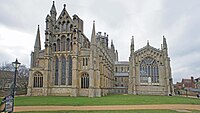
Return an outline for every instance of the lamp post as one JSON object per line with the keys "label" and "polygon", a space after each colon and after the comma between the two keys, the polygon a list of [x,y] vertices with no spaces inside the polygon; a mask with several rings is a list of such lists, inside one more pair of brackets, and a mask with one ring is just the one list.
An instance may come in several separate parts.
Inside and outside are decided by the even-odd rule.
{"label": "lamp post", "polygon": [[16,79],[17,71],[21,63],[20,64],[16,58],[16,61],[14,62],[12,62],[13,67],[15,68],[14,81],[13,88],[11,94],[13,98],[13,102],[12,109],[13,111],[14,105],[14,98],[16,85]]}

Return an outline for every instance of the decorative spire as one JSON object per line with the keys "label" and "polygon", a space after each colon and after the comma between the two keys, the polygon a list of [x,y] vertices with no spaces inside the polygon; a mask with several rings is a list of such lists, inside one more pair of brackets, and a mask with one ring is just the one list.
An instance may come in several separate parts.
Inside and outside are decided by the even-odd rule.
{"label": "decorative spire", "polygon": [[134,36],[132,36],[131,43],[132,44],[134,45]]}
{"label": "decorative spire", "polygon": [[38,28],[36,37],[35,44],[34,48],[36,49],[36,48],[40,50],[41,50],[41,46],[40,35],[39,25],[38,24]]}
{"label": "decorative spire", "polygon": [[111,40],[111,46],[113,46],[113,40]]}
{"label": "decorative spire", "polygon": [[115,54],[116,52],[116,59],[114,60],[118,61],[118,51],[116,50]]}
{"label": "decorative spire", "polygon": [[131,49],[135,50],[134,49],[134,36],[132,36],[131,43]]}
{"label": "decorative spire", "polygon": [[149,46],[149,40],[147,40],[147,46]]}
{"label": "decorative spire", "polygon": [[53,4],[50,11],[51,16],[54,15],[56,15],[57,14],[56,9],[54,4],[55,2],[53,0]]}
{"label": "decorative spire", "polygon": [[167,45],[165,36],[163,34],[163,49],[167,49]]}
{"label": "decorative spire", "polygon": [[96,44],[96,36],[95,25],[95,21],[93,21],[93,25],[91,38],[91,42],[92,44]]}
{"label": "decorative spire", "polygon": [[61,14],[66,11],[66,4],[63,5],[63,9],[61,13]]}
{"label": "decorative spire", "polygon": [[113,40],[111,40],[111,48],[114,52],[115,50],[115,46],[114,48]]}

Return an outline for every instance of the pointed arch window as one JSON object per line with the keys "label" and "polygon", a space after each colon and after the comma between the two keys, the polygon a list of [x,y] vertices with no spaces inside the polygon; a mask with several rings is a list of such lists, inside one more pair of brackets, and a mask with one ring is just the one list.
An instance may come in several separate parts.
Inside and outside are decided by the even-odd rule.
{"label": "pointed arch window", "polygon": [[85,61],[87,67],[88,65],[88,58],[85,58]]}
{"label": "pointed arch window", "polygon": [[73,50],[73,45],[71,41],[70,46],[70,50]]}
{"label": "pointed arch window", "polygon": [[70,51],[70,40],[71,39],[67,38],[66,43],[66,50],[69,51]]}
{"label": "pointed arch window", "polygon": [[71,31],[70,30],[70,23],[71,22],[67,21],[67,32]]}
{"label": "pointed arch window", "polygon": [[63,55],[61,59],[62,66],[62,70],[61,81],[61,85],[66,85],[66,59]]}
{"label": "pointed arch window", "polygon": [[66,31],[67,27],[66,22],[64,20],[62,23],[63,27],[62,31]]}
{"label": "pointed arch window", "polygon": [[148,57],[144,59],[143,59],[141,63],[140,64],[140,83],[159,83],[159,72],[158,65],[154,59],[149,57]]}
{"label": "pointed arch window", "polygon": [[86,73],[84,73],[81,77],[81,88],[89,88],[89,75]]}
{"label": "pointed arch window", "polygon": [[63,36],[61,38],[61,51],[65,51],[65,42],[66,38],[67,37]]}
{"label": "pointed arch window", "polygon": [[57,51],[60,51],[60,39],[57,39]]}
{"label": "pointed arch window", "polygon": [[55,85],[58,85],[58,81],[59,69],[59,60],[56,56],[55,63]]}
{"label": "pointed arch window", "polygon": [[56,44],[54,42],[53,47],[53,52],[56,52]]}
{"label": "pointed arch window", "polygon": [[34,78],[33,83],[33,87],[35,88],[39,88],[43,87],[43,77],[42,73],[38,72],[35,72],[34,75],[33,80]]}
{"label": "pointed arch window", "polygon": [[72,57],[70,56],[68,56],[68,63],[69,61],[68,65],[69,63],[68,68],[68,85],[72,85]]}

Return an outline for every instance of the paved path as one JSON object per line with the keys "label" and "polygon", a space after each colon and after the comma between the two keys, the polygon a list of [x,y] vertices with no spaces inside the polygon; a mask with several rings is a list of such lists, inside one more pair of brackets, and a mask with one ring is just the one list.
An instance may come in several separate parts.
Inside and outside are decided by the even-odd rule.
{"label": "paved path", "polygon": [[179,110],[200,110],[200,105],[183,104],[163,104],[159,105],[117,105],[101,106],[15,106],[14,110],[15,112],[26,111],[50,111],[67,110],[128,110],[145,109],[162,109]]}

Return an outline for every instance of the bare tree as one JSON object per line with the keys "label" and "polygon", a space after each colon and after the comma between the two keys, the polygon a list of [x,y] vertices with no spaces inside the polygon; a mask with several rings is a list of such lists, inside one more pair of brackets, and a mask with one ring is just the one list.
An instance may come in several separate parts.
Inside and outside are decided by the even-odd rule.
{"label": "bare tree", "polygon": [[[29,73],[29,69],[24,65],[20,65],[19,69],[18,67],[17,80],[17,85],[16,87],[19,92],[20,90],[20,93],[26,93],[27,91],[28,81]],[[11,74],[14,74],[14,66],[13,68],[12,64],[5,64],[1,66],[0,67],[0,71],[3,71],[12,72]],[[8,76],[6,75],[2,75],[0,76],[4,76],[5,79],[5,76]],[[2,85],[5,86],[5,84]],[[11,75],[13,76],[15,75]],[[7,80],[3,80],[5,81]],[[3,82],[5,83],[7,82]]]}
{"label": "bare tree", "polygon": [[21,65],[19,68],[18,72],[17,76],[18,74],[17,79],[18,82],[17,82],[20,87],[21,90],[22,88],[24,92],[27,92],[28,80],[29,74],[29,70],[25,65]]}

